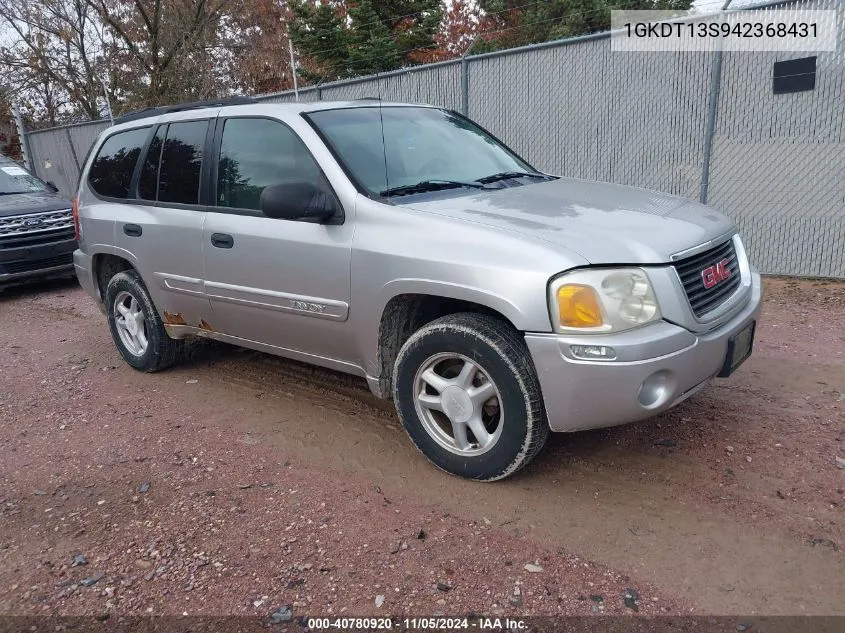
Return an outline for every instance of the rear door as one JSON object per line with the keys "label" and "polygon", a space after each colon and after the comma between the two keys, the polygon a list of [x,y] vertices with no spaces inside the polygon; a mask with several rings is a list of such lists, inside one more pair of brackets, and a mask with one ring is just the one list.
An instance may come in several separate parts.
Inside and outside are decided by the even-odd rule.
{"label": "rear door", "polygon": [[115,229],[117,246],[133,253],[140,272],[165,323],[196,326],[210,314],[210,304],[204,296],[202,286],[202,230],[208,193],[202,185],[204,171],[208,169],[207,146],[211,141],[208,119],[168,121],[153,128],[143,159],[137,172],[135,198],[118,217]]}
{"label": "rear door", "polygon": [[206,291],[213,309],[212,327],[233,336],[300,353],[313,363],[322,358],[347,361],[353,354],[347,328],[350,294],[350,265],[353,224],[350,215],[334,224],[323,224],[267,218],[259,209],[260,194],[265,187],[287,181],[308,181],[331,192],[330,186],[316,160],[296,132],[280,120],[264,117],[222,116],[217,121],[215,170],[212,175],[215,198],[209,208],[203,232]]}
{"label": "rear door", "polygon": [[81,218],[81,248],[88,252],[110,252],[117,247],[115,254],[130,261],[137,266],[137,259],[133,250],[128,245],[116,240],[115,233],[116,220],[130,222],[134,212],[130,204],[135,197],[133,184],[139,161],[153,128],[149,126],[119,130],[109,134],[97,148],[85,178],[78,188],[78,200]]}

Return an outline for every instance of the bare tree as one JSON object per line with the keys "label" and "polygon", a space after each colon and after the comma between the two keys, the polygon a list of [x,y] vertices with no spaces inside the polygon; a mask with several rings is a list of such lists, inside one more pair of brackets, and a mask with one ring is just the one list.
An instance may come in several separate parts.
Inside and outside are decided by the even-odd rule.
{"label": "bare tree", "polygon": [[224,45],[231,55],[231,75],[233,87],[247,93],[266,93],[294,88],[288,32],[293,15],[285,0],[235,0],[223,29]]}
{"label": "bare tree", "polygon": [[11,38],[7,45],[0,47],[0,64],[8,69],[6,80],[12,92],[29,113],[37,112],[53,124],[60,116],[98,119],[101,115],[100,108],[103,42],[101,28],[96,14],[84,0],[0,0],[0,22]]}
{"label": "bare tree", "polygon": [[113,41],[108,48],[109,68],[120,68],[121,89],[116,96],[130,107],[150,106],[165,102],[207,97],[218,93],[228,54],[219,43],[220,24],[229,0],[108,0],[81,0],[97,11],[103,23],[109,28]]}

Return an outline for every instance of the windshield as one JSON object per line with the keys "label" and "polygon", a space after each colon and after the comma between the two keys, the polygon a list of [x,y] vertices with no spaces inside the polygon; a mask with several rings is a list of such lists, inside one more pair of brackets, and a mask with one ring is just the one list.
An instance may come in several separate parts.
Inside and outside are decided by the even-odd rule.
{"label": "windshield", "polygon": [[317,111],[307,115],[328,141],[349,172],[371,195],[378,196],[422,183],[440,182],[471,183],[499,174],[518,172],[538,173],[475,124],[453,113],[435,108],[386,106],[382,108],[368,107]]}
{"label": "windshield", "polygon": [[15,164],[11,163],[0,162],[0,195],[23,193],[44,192],[46,189],[44,184],[21,167]]}

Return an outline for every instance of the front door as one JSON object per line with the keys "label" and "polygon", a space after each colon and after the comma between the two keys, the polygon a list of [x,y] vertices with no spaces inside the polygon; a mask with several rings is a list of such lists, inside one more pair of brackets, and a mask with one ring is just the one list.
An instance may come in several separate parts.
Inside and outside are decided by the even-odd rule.
{"label": "front door", "polygon": [[210,328],[247,341],[253,341],[298,353],[292,355],[319,363],[321,358],[348,362],[353,356],[347,325],[350,296],[350,271],[352,224],[350,218],[341,224],[321,224],[268,218],[259,211],[260,194],[266,186],[286,181],[308,181],[327,189],[329,185],[314,158],[293,130],[278,120],[258,117],[231,117],[218,119],[216,138],[216,173],[212,173],[214,197],[203,228],[203,241],[205,292],[213,307]]}

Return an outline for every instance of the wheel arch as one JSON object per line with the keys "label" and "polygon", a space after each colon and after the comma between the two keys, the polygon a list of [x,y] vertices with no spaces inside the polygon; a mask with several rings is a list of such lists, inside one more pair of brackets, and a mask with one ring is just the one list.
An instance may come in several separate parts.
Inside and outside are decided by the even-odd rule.
{"label": "wheel arch", "polygon": [[115,274],[128,270],[134,270],[138,273],[138,267],[135,258],[128,252],[121,249],[107,249],[93,254],[91,267],[94,281],[100,302],[103,303],[105,299],[105,291],[109,281]]}
{"label": "wheel arch", "polygon": [[378,397],[389,398],[392,390],[393,370],[400,349],[412,334],[430,322],[447,315],[468,312],[488,315],[508,325],[516,331],[522,331],[523,316],[516,306],[504,298],[483,291],[450,284],[439,284],[434,288],[428,281],[424,284],[405,283],[385,286],[394,290],[384,302],[378,323],[377,342],[377,353],[375,359],[376,374],[368,379],[371,389]]}

